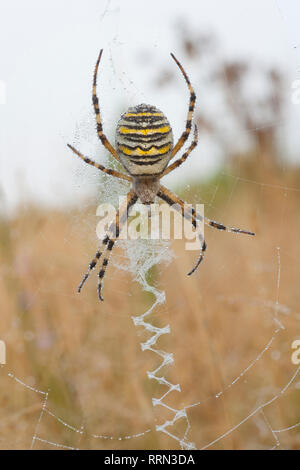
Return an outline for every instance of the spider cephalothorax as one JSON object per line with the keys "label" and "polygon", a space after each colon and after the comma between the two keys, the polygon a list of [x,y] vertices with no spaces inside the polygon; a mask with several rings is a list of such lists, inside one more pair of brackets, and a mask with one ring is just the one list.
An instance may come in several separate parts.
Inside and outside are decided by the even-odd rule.
{"label": "spider cephalothorax", "polygon": [[[90,263],[89,267],[78,288],[78,293],[103,254],[104,258],[98,274],[98,291],[99,299],[103,301],[102,292],[102,286],[111,251],[128,217],[129,211],[139,198],[143,204],[151,204],[157,196],[179,211],[197,229],[199,220],[215,228],[232,232],[254,235],[253,232],[227,227],[219,223],[203,217],[192,209],[188,211],[185,210],[185,203],[170,191],[160,184],[161,178],[181,165],[196,146],[198,138],[196,124],[194,128],[194,137],[186,152],[178,159],[168,166],[169,161],[177,154],[189,137],[191,129],[196,96],[188,77],[179,61],[171,54],[182,73],[188,86],[190,97],[186,125],[185,129],[175,146],[173,146],[173,134],[169,122],[163,113],[154,106],[143,104],[130,108],[121,116],[116,131],[116,149],[112,146],[103,132],[99,104],[96,91],[97,73],[103,50],[101,50],[95,67],[93,83],[93,103],[96,116],[98,136],[104,146],[123,166],[127,174],[122,173],[112,169],[108,169],[86,157],[72,146],[68,144],[72,151],[87,163],[114,177],[130,181],[132,186],[125,203],[117,213],[115,222],[111,224],[101,246]],[[194,267],[188,274],[192,274],[196,270],[203,258],[207,246],[203,236],[199,234],[201,246],[200,255]]]}

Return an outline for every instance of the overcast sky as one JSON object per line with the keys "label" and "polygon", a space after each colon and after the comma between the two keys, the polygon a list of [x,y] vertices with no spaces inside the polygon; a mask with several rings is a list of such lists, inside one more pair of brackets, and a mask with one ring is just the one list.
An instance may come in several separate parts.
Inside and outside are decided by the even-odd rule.
{"label": "overcast sky", "polygon": [[[118,115],[128,107],[143,102],[154,104],[163,110],[171,122],[176,137],[181,132],[185,121],[188,95],[184,82],[180,78],[168,89],[156,89],[149,85],[159,70],[167,66],[174,67],[169,55],[170,50],[180,56],[176,39],[176,21],[181,18],[194,29],[214,32],[222,45],[223,56],[257,60],[267,64],[273,64],[285,71],[290,81],[287,86],[291,88],[293,80],[300,78],[300,31],[299,27],[300,5],[297,0],[191,0],[187,1],[171,0],[144,2],[136,0],[42,0],[0,0],[0,187],[6,202],[10,207],[27,198],[51,204],[69,203],[89,192],[89,185],[93,184],[96,169],[85,168],[83,163],[75,159],[66,146],[67,142],[76,142],[81,150],[101,161],[105,161],[105,154],[95,135],[91,101],[91,79],[96,58],[100,48],[104,48],[99,85],[99,92],[103,111],[105,130],[112,139]],[[199,158],[193,158],[180,174],[180,178],[210,171],[218,164],[217,156],[208,149],[202,149]],[[291,103],[287,130],[288,144],[293,158],[297,159],[300,148],[298,137],[300,106]],[[192,64],[186,63],[190,78],[196,75]],[[171,186],[179,177],[177,172],[168,177]],[[201,107],[201,91],[194,82],[198,97],[197,105]]]}

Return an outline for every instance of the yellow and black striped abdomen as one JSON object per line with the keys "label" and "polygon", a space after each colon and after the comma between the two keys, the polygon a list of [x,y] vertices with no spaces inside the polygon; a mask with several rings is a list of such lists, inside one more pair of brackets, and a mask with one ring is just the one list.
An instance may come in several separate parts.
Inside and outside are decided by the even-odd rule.
{"label": "yellow and black striped abdomen", "polygon": [[153,106],[142,104],[135,107],[129,108],[127,112],[122,115],[118,124],[116,134],[116,144],[117,152],[124,167],[133,176],[158,175],[164,170],[168,163],[173,145],[173,136],[171,127],[167,119],[162,112]]}

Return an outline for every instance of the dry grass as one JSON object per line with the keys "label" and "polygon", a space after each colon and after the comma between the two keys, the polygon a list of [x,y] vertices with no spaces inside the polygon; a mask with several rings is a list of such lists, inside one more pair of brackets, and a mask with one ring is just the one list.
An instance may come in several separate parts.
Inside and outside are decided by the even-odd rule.
{"label": "dry grass", "polygon": [[[135,448],[145,449],[178,448],[175,441],[155,431],[155,426],[168,416],[152,406],[152,397],[160,396],[165,390],[148,379],[146,373],[158,364],[157,359],[151,352],[142,352],[139,343],[148,336],[133,325],[131,316],[143,313],[152,301],[130,277],[111,265],[104,285],[105,303],[101,304],[97,301],[95,275],[88,283],[79,297],[75,289],[95,248],[93,209],[84,214],[26,211],[10,222],[1,221],[1,269],[0,292],[1,297],[0,338],[7,344],[7,365],[1,368],[0,411],[0,448],[29,448],[40,415],[43,397],[27,389],[6,375],[10,372],[29,385],[49,392],[48,409],[72,426],[85,428],[82,435],[68,428],[46,413],[39,424],[38,436],[45,440],[76,448],[118,449]],[[208,249],[206,259],[197,273],[189,279],[186,275],[197,254],[185,251],[183,240],[172,245],[177,257],[170,265],[157,267],[154,276],[157,287],[166,291],[167,302],[152,314],[153,321],[160,326],[170,324],[172,333],[159,339],[159,347],[175,354],[175,365],[163,371],[170,381],[181,384],[182,393],[174,392],[167,401],[178,408],[202,402],[188,411],[191,427],[189,437],[199,448],[205,446],[239,423],[254,410],[280,392],[290,380],[297,367],[291,363],[291,342],[299,336],[300,220],[300,192],[281,189],[277,186],[297,187],[295,181],[281,176],[272,187],[254,183],[229,184],[228,189],[219,187],[222,201],[217,198],[207,214],[222,222],[256,230],[256,239],[206,230]],[[300,422],[299,376],[291,386],[279,398],[211,447],[219,449],[271,448],[276,442],[265,420],[276,430]],[[278,435],[283,448],[300,448],[299,427]],[[142,432],[151,428],[144,436],[130,440],[115,441],[91,438],[91,434],[125,436]],[[278,318],[286,328],[273,335],[278,325],[274,321],[276,300],[288,307],[288,314],[278,312]],[[243,376],[235,384],[231,384],[262,352],[273,337],[272,344]],[[53,448],[51,444],[35,441],[35,448]],[[280,284],[278,289],[278,254],[280,254]],[[122,255],[120,248],[116,248],[115,259]],[[221,391],[225,392],[217,399],[216,394]],[[180,424],[175,431],[181,433]]]}

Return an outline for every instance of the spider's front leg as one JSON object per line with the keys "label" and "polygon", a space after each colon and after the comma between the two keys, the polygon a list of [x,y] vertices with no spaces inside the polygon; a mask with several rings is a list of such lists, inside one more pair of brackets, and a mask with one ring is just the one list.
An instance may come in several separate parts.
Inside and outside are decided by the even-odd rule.
{"label": "spider's front leg", "polygon": [[102,291],[103,281],[108,264],[112,249],[120,234],[128,217],[129,212],[131,207],[135,204],[138,198],[133,189],[127,195],[126,201],[121,208],[117,212],[116,216],[116,220],[110,226],[108,232],[106,236],[102,242],[102,248],[96,252],[95,256],[90,263],[87,271],[78,287],[78,292],[79,294],[85,282],[88,278],[91,272],[95,267],[102,254],[104,254],[104,258],[100,269],[98,273],[98,292],[99,300],[103,301]]}
{"label": "spider's front leg", "polygon": [[93,84],[92,97],[93,105],[96,117],[97,131],[98,136],[102,143],[115,159],[120,162],[119,156],[114,148],[111,144],[106,136],[103,131],[102,119],[101,116],[99,102],[97,94],[97,78],[98,70],[102,55],[104,49],[101,49],[97,60],[94,72],[93,79]]}
{"label": "spider's front leg", "polygon": [[172,150],[170,160],[175,156],[182,147],[188,138],[192,127],[192,122],[195,105],[196,97],[194,90],[188,77],[183,67],[176,57],[171,52],[171,56],[176,63],[180,70],[187,84],[190,94],[189,106],[188,111],[185,129],[181,136]]}

